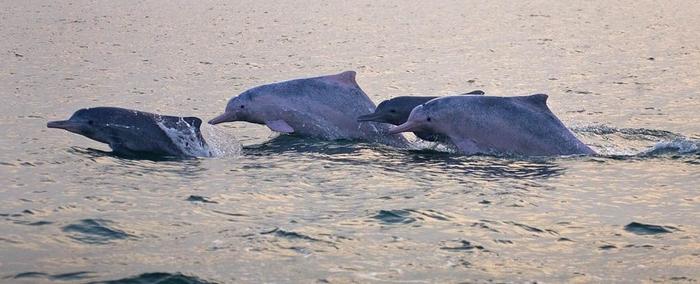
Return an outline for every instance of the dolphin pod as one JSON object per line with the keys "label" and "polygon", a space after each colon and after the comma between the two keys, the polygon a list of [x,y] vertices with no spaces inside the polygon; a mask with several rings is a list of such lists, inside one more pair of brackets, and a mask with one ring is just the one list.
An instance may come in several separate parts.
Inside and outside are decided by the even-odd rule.
{"label": "dolphin pod", "polygon": [[[274,132],[328,140],[353,140],[380,143],[398,147],[409,146],[408,141],[399,133],[411,132],[423,140],[455,145],[463,154],[493,154],[506,153],[543,156],[585,154],[595,154],[591,149],[576,138],[546,106],[547,96],[542,94],[516,97],[501,97],[485,96],[483,91],[477,90],[459,95],[440,97],[403,96],[384,101],[376,107],[356,82],[354,70],[338,74],[293,80],[263,85],[249,89],[229,100],[223,113],[209,121],[211,125],[238,121],[264,125]],[[98,107],[77,110],[69,120],[48,122],[47,127],[63,129],[109,145],[115,154],[128,156],[149,155],[185,157],[212,156],[207,143],[201,135],[200,128],[202,122],[199,118],[168,116],[114,107]]]}

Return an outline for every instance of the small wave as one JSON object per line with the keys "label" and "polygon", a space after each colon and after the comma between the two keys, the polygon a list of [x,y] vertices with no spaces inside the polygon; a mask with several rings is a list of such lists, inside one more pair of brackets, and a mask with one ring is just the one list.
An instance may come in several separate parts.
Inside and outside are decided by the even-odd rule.
{"label": "small wave", "polygon": [[575,133],[583,137],[583,140],[598,152],[599,154],[609,156],[644,156],[644,157],[661,155],[676,154],[684,155],[698,153],[700,143],[694,140],[677,133],[663,130],[640,128],[617,128],[604,125],[593,125],[583,127],[571,128]]}
{"label": "small wave", "polygon": [[331,141],[312,138],[302,137],[294,135],[276,135],[275,137],[260,144],[246,146],[245,149],[256,152],[260,154],[264,154],[277,155],[288,152],[297,153],[319,153],[330,156],[334,155],[351,154],[358,151],[368,144],[360,144],[347,140],[337,140]]}
{"label": "small wave", "polygon": [[62,228],[65,233],[72,233],[71,238],[80,242],[91,244],[106,244],[114,240],[134,238],[134,236],[121,230],[114,228],[112,221],[100,219],[84,219],[77,223],[68,225]]}
{"label": "small wave", "polygon": [[103,281],[89,282],[92,284],[114,284],[121,283],[119,284],[127,283],[131,284],[146,283],[172,283],[195,284],[212,284],[217,282],[206,281],[202,279],[195,276],[190,276],[179,273],[173,273],[153,272],[151,273],[145,273],[132,277],[114,280]]}
{"label": "small wave", "polygon": [[15,220],[14,222],[15,224],[19,224],[31,226],[40,226],[53,224],[53,222],[49,221],[35,221],[35,222],[19,220]]}
{"label": "small wave", "polygon": [[297,232],[284,230],[285,229],[276,228],[269,231],[262,232],[259,234],[263,235],[267,235],[271,234],[277,237],[289,239],[293,239],[309,241],[325,242],[325,241],[305,235]]}
{"label": "small wave", "polygon": [[614,245],[610,244],[605,244],[607,245],[602,245],[598,247],[601,250],[608,250],[617,249],[618,247]]}
{"label": "small wave", "polygon": [[658,142],[650,149],[642,154],[649,155],[677,154],[688,154],[697,153],[700,148],[699,144],[693,141],[686,139],[680,138],[672,141]]}
{"label": "small wave", "polygon": [[380,210],[376,215],[371,217],[378,220],[385,224],[405,224],[415,222],[417,219],[410,217],[411,213],[406,210]]}
{"label": "small wave", "polygon": [[670,226],[662,226],[658,225],[646,224],[636,222],[632,222],[623,227],[627,231],[639,235],[653,235],[658,234],[671,233],[678,230],[677,228]]}
{"label": "small wave", "polygon": [[[312,254],[314,250],[307,247],[315,244],[321,244],[329,246],[336,249],[339,249],[334,242],[332,236],[328,234],[322,234],[322,238],[317,237],[291,230],[286,230],[278,227],[267,231],[260,232],[259,234],[265,236],[272,237],[269,241],[276,244],[279,247],[283,249],[288,249],[306,256]],[[324,238],[331,238],[331,240],[327,240]]]}
{"label": "small wave", "polygon": [[658,139],[670,139],[682,137],[683,136],[669,131],[641,128],[617,128],[604,125],[592,125],[590,126],[578,127],[571,129],[577,133],[591,133],[599,135],[619,134],[631,139],[640,140],[640,139],[654,141]]}
{"label": "small wave", "polygon": [[64,281],[68,281],[81,280],[94,277],[94,273],[87,271],[74,272],[58,274],[51,274],[40,272],[31,271],[29,272],[25,272],[19,273],[15,275],[5,277],[5,279],[15,279],[38,278],[43,278],[51,280]]}
{"label": "small wave", "polygon": [[506,221],[504,223],[513,225],[520,228],[525,230],[529,232],[538,233],[544,233],[545,231],[541,229],[531,226],[515,222],[511,221]]}
{"label": "small wave", "polygon": [[191,195],[185,200],[188,201],[192,202],[211,203],[215,203],[213,204],[219,203],[211,200],[207,197],[196,195]]}
{"label": "small wave", "polygon": [[407,224],[412,223],[418,221],[448,221],[452,218],[445,214],[435,210],[429,209],[425,210],[411,209],[398,209],[394,210],[380,210],[373,216],[371,218],[381,221],[384,224]]}
{"label": "small wave", "polygon": [[485,247],[481,245],[473,244],[472,242],[465,240],[453,240],[451,241],[442,243],[440,249],[450,251],[456,251],[454,252],[461,251],[471,252],[476,251],[486,251]]}

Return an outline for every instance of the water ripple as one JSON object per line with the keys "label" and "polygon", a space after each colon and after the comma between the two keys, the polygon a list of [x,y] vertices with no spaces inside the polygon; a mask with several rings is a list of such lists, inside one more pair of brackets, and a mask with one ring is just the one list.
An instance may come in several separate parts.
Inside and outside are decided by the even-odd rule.
{"label": "water ripple", "polygon": [[632,222],[623,227],[626,231],[640,235],[653,235],[658,234],[671,233],[674,231],[678,231],[678,228],[670,226],[662,226],[658,225],[646,224],[636,222]]}
{"label": "water ripple", "polygon": [[94,272],[85,271],[65,273],[59,274],[50,274],[42,272],[35,272],[24,272],[11,276],[5,277],[5,279],[14,279],[37,278],[43,278],[51,280],[60,281],[73,281],[86,279],[95,277]]}
{"label": "water ripple", "polygon": [[135,238],[135,236],[118,229],[114,228],[114,222],[102,219],[84,219],[75,224],[71,224],[63,227],[63,231],[67,233],[72,233],[69,238],[88,244],[105,244],[115,240]]}
{"label": "water ripple", "polygon": [[465,240],[453,240],[455,241],[443,242],[441,245],[440,249],[446,250],[449,251],[488,251],[481,245],[473,244],[472,242]]}
{"label": "water ripple", "polygon": [[213,282],[204,280],[195,276],[190,276],[179,273],[150,272],[152,273],[144,273],[136,276],[120,279],[103,281],[89,282],[92,284],[137,284],[160,283],[187,284],[213,284],[217,282]]}
{"label": "water ripple", "polygon": [[385,224],[405,224],[415,222],[417,219],[410,217],[411,213],[406,210],[380,210],[376,215],[371,218],[379,220]]}

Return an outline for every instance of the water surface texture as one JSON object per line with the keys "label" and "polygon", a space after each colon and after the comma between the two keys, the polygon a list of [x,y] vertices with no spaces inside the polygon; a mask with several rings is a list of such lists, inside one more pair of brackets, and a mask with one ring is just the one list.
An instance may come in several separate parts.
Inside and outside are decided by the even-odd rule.
{"label": "water surface texture", "polygon": [[[14,283],[127,281],[131,283],[165,281],[202,283],[317,282],[433,283],[438,282],[581,282],[700,281],[700,33],[700,4],[696,1],[510,1],[348,1],[0,1],[0,133],[0,282]],[[518,157],[460,156],[430,144],[420,143],[412,150],[365,143],[329,142],[274,135],[263,126],[234,122],[201,130],[221,150],[219,157],[160,161],[124,159],[110,155],[107,146],[67,132],[46,128],[46,121],[68,118],[76,109],[94,106],[117,106],[170,115],[199,116],[205,121],[222,112],[228,99],[253,86],[289,79],[357,70],[359,86],[376,102],[399,95],[449,95],[481,88],[489,95],[513,96],[540,92],[549,94],[549,107],[583,140],[602,155],[590,157],[530,158]]]}

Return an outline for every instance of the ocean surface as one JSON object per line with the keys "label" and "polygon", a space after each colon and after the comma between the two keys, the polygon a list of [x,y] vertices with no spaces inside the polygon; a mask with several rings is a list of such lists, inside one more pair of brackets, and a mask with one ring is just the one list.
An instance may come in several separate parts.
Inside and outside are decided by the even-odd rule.
{"label": "ocean surface", "polygon": [[[0,1],[0,181],[0,283],[77,283],[113,281],[131,283],[179,281],[183,283],[283,283],[608,282],[700,282],[700,1],[627,1],[605,1],[159,1]],[[430,143],[417,143],[410,150],[350,141],[331,142],[276,135],[264,127],[242,122],[203,127],[203,134],[216,149],[217,157],[158,161],[120,158],[109,153],[108,146],[65,131],[45,128],[48,120],[66,119],[77,109],[95,106],[116,106],[172,115],[201,117],[205,121],[222,112],[228,99],[252,87],[278,81],[336,73],[357,70],[360,87],[376,102],[401,95],[449,95],[480,89],[496,97],[548,93],[550,108],[579,138],[601,154],[595,156],[536,158],[520,157],[462,156]]]}

